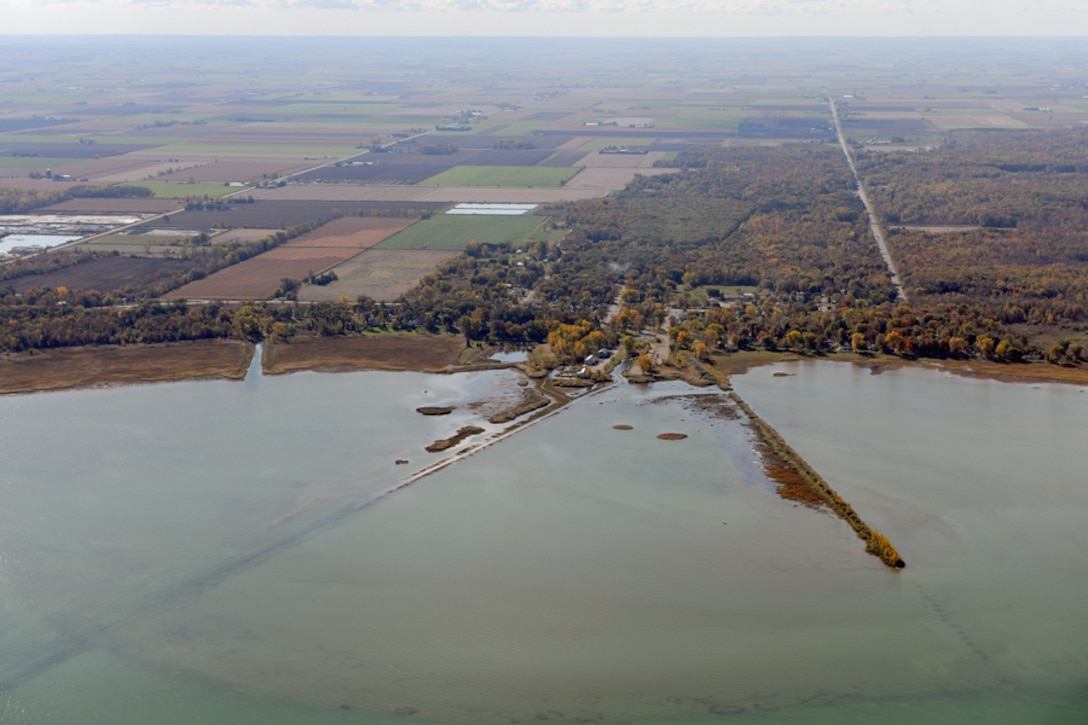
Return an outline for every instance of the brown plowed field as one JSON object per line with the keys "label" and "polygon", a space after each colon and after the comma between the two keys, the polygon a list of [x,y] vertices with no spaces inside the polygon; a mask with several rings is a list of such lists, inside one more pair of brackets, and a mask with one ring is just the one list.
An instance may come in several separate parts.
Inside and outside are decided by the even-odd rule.
{"label": "brown plowed field", "polygon": [[66,185],[53,180],[45,179],[32,179],[26,178],[27,169],[9,169],[5,171],[19,172],[23,175],[20,177],[3,177],[0,183],[0,187],[7,188],[15,188],[23,190],[29,190],[38,191],[64,189],[72,184]]}
{"label": "brown plowed field", "polygon": [[146,174],[139,170],[152,166],[156,162],[152,159],[142,158],[135,158],[131,156],[117,156],[97,159],[85,159],[59,165],[53,169],[57,173],[70,175],[76,179],[86,177],[96,183],[104,183],[107,179],[119,176],[133,180],[142,179]]}
{"label": "brown plowed field", "polygon": [[382,217],[344,217],[332,221],[318,229],[291,242],[284,247],[313,249],[317,247],[359,250],[367,249],[377,244],[414,223],[416,219],[405,219]]}
{"label": "brown plowed field", "polygon": [[[0,167],[0,179],[4,179],[4,186],[11,186],[7,182],[8,179],[20,179],[28,177],[31,170],[26,168],[12,167]],[[57,182],[49,180],[51,183],[56,184]]]}
{"label": "brown plowed field", "polygon": [[[295,261],[316,260],[334,260],[332,266],[345,259],[346,254],[358,253],[357,249],[351,249],[344,254],[342,249],[325,247],[310,248],[302,246],[287,245],[267,251],[259,256],[261,260]],[[323,269],[328,265],[320,265],[312,268],[316,271]]]}
{"label": "brown plowed field", "polygon": [[458,255],[459,251],[443,250],[392,250],[370,249],[337,266],[333,270],[338,276],[337,280],[325,286],[304,286],[299,292],[299,299],[306,301],[334,301],[344,297],[354,299],[361,295],[380,301],[392,301],[415,286],[421,277],[435,269],[442,262]]}
{"label": "brown plowed field", "polygon": [[344,259],[344,258],[313,255],[303,259],[279,259],[269,258],[267,253],[222,270],[206,278],[183,286],[168,293],[165,297],[172,299],[252,299],[257,300],[270,298],[284,278],[298,279],[325,271]]}
{"label": "brown plowed field", "polygon": [[[312,232],[262,254],[175,290],[167,296],[172,298],[199,299],[262,299],[270,297],[285,278],[300,280],[312,274],[319,274],[351,258],[411,224],[415,220],[371,217],[344,217],[333,221]],[[339,299],[338,295],[329,299]]]}
{"label": "brown plowed field", "polygon": [[[147,181],[157,181],[166,179],[165,173],[171,169],[175,169],[180,165],[173,162],[155,162],[150,160],[145,164],[137,168],[101,175],[97,175],[93,177],[96,182],[106,184]],[[194,165],[188,168],[196,168]]]}

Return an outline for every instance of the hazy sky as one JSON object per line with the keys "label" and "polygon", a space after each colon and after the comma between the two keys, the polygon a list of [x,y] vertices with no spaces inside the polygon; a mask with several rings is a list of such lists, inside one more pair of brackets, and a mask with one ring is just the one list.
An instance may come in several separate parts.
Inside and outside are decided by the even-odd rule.
{"label": "hazy sky", "polygon": [[340,35],[507,35],[613,36],[923,35],[927,36],[1010,35],[1088,36],[1088,3],[1084,0],[0,0],[0,34],[85,33]]}

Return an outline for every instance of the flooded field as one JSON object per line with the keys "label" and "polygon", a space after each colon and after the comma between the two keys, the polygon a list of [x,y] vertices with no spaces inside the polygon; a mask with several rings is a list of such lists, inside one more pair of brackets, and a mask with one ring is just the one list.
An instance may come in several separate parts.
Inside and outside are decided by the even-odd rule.
{"label": "flooded field", "polygon": [[18,234],[10,234],[0,238],[0,253],[13,253],[20,249],[37,248],[47,248],[57,246],[80,238],[80,236],[64,235]]}
{"label": "flooded field", "polygon": [[0,215],[0,254],[26,253],[57,246],[80,239],[85,236],[134,223],[142,218],[137,216],[113,215],[88,215],[37,214],[33,215]]}
{"label": "flooded field", "polygon": [[[1068,386],[1015,386],[906,370],[875,376],[847,365],[819,364],[755,370],[734,380],[737,390],[875,527],[886,533],[909,561],[903,572],[886,569],[838,519],[780,500],[758,466],[749,433],[719,395],[677,384],[613,387],[387,497],[379,495],[434,459],[421,447],[481,418],[472,404],[517,387],[509,371],[443,377],[403,373],[313,374],[0,398],[0,433],[7,456],[1,536],[0,722],[426,722],[804,722],[1082,722],[1088,710],[1088,632],[1081,613],[1088,589],[1083,527],[1088,501],[1081,485],[1084,389]],[[456,405],[451,416],[420,417],[420,405]],[[1016,410],[1015,427],[1000,411]]]}
{"label": "flooded field", "polygon": [[99,215],[35,214],[28,215],[0,215],[0,232],[11,234],[71,234],[84,235],[127,225],[140,221],[141,216],[104,214]]}

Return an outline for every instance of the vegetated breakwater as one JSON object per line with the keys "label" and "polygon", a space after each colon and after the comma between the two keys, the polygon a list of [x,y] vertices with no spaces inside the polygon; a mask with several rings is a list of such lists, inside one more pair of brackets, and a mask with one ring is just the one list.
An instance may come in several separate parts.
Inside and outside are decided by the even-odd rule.
{"label": "vegetated breakwater", "polygon": [[866,551],[878,557],[889,567],[904,568],[905,562],[885,536],[869,527],[858,515],[795,450],[790,447],[776,430],[761,418],[734,391],[729,391],[728,395],[738,407],[745,413],[769,456],[765,455],[769,475],[785,489],[780,489],[783,496],[811,505],[823,504],[833,511],[853,528],[859,538],[866,542]]}
{"label": "vegetated breakwater", "polygon": [[700,362],[694,355],[683,356],[684,367],[694,373],[683,377],[688,383],[699,385],[716,385],[726,392],[735,405],[746,415],[752,428],[758,437],[762,448],[761,452],[767,475],[779,484],[778,491],[782,497],[813,507],[826,506],[849,524],[866,544],[866,551],[878,557],[889,567],[905,568],[905,562],[885,536],[869,527],[845,501],[826,482],[782,437],[772,426],[758,416],[732,388],[726,375]]}

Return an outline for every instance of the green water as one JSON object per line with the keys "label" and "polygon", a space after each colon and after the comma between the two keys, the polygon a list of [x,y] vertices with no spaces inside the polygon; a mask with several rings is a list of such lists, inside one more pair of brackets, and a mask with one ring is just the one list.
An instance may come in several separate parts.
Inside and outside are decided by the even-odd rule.
{"label": "green water", "polygon": [[[616,386],[375,503],[375,496],[433,460],[421,447],[480,416],[471,401],[516,393],[513,374],[439,376],[381,373],[265,378],[243,384],[197,383],[0,398],[0,440],[6,455],[0,497],[0,723],[648,722],[1082,722],[1088,719],[1088,582],[1084,432],[1087,393],[1070,386],[1012,386],[905,370],[876,377],[842,364],[794,365],[786,378],[761,368],[734,380],[739,391],[909,562],[905,571],[886,570],[839,520],[781,501],[761,473],[746,429],[682,385]],[[458,403],[449,418],[420,417],[415,406]],[[661,432],[684,432],[685,440],[659,441]]]}

